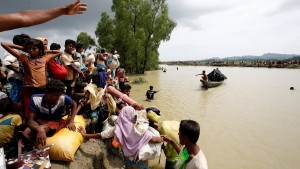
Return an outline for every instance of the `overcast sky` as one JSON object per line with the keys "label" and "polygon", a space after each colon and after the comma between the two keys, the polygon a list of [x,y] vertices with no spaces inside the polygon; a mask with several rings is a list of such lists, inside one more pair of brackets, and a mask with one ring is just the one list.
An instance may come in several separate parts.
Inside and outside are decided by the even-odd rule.
{"label": "overcast sky", "polygon": [[[300,37],[300,0],[225,0],[167,0],[169,8],[169,16],[177,23],[177,27],[173,31],[170,40],[162,43],[159,49],[160,55],[159,60],[164,61],[189,60],[197,60],[206,58],[251,55],[261,55],[265,53],[300,54],[300,49],[299,45]],[[84,0],[88,5],[88,11],[81,15],[67,16],[63,16],[46,23],[40,25],[8,31],[0,32],[0,41],[11,42],[13,35],[25,33],[33,37],[43,36],[48,38],[50,44],[53,42],[59,43],[63,46],[65,39],[75,39],[80,32],[86,32],[93,37],[95,37],[94,33],[102,11],[110,12],[112,0]],[[73,0],[6,0],[1,3],[0,9],[0,13],[9,13],[23,10],[48,8],[68,4]],[[1,55],[5,52],[1,46],[0,51]]]}

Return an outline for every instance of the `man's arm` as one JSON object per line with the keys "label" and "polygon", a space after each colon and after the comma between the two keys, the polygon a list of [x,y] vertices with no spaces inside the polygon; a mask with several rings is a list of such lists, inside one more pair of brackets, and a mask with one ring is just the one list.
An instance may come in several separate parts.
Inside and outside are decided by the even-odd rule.
{"label": "man's arm", "polygon": [[40,129],[40,125],[35,121],[34,122],[35,117],[35,113],[34,112],[30,112],[29,114],[28,123],[28,127],[33,130],[36,131],[38,131]]}
{"label": "man's arm", "polygon": [[46,53],[51,53],[49,52],[54,53],[49,56],[50,57],[49,60],[51,60],[59,56],[61,56],[62,52],[63,51],[57,50],[45,50]]}
{"label": "man's arm", "polygon": [[155,136],[151,138],[150,141],[150,142],[155,143],[159,143],[163,142],[163,138],[159,136]]}
{"label": "man's arm", "polygon": [[87,10],[87,4],[81,3],[80,4],[80,0],[76,0],[76,1],[66,6],[57,7],[48,9],[36,10],[28,10],[15,13],[7,14],[1,14],[0,17],[0,22],[6,24],[0,24],[0,32],[3,31],[14,29],[18,28],[31,26],[43,23],[58,17],[62,15],[68,15],[81,14],[85,11]]}
{"label": "man's arm", "polygon": [[75,116],[77,113],[77,104],[73,99],[71,104],[72,106],[72,110],[71,115],[69,119],[69,122],[66,127],[70,130],[72,131],[76,131],[76,126],[74,124],[74,120]]}
{"label": "man's arm", "polygon": [[77,71],[80,75],[82,73],[80,69],[73,63],[72,63],[68,66],[71,66],[73,70]]}
{"label": "man's arm", "polygon": [[82,76],[84,77],[84,75],[82,71],[81,72],[80,68],[78,68],[74,63],[70,63],[72,64],[68,66],[71,66],[72,69],[76,71]]}
{"label": "man's arm", "polygon": [[101,134],[100,133],[88,134],[87,134],[85,130],[81,125],[78,129],[78,131],[83,137],[88,138],[93,138],[102,139]]}
{"label": "man's arm", "polygon": [[49,130],[49,127],[48,127],[44,125],[39,125],[35,120],[34,122],[35,117],[35,113],[31,112],[30,111],[29,116],[28,125],[30,129],[36,131],[36,142],[39,144],[45,145],[46,144],[46,140],[47,138],[46,134]]}
{"label": "man's arm", "polygon": [[179,145],[172,139],[166,135],[162,135],[161,138],[162,136],[162,140],[172,145],[175,150],[176,150],[177,154],[179,154],[181,149],[180,146],[181,145]]}

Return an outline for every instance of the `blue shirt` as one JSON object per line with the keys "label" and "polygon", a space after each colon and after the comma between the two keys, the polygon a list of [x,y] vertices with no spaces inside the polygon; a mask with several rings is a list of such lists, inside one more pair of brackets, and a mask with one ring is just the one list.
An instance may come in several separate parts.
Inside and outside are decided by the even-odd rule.
{"label": "blue shirt", "polygon": [[43,107],[47,104],[42,103],[44,102],[43,96],[44,97],[45,94],[33,94],[30,101],[30,111],[36,113],[36,118],[39,119],[50,121],[53,121],[58,120],[62,118],[65,111],[65,105],[71,105],[71,104],[73,100],[68,96],[64,94],[61,95],[58,100],[56,104],[52,107]]}

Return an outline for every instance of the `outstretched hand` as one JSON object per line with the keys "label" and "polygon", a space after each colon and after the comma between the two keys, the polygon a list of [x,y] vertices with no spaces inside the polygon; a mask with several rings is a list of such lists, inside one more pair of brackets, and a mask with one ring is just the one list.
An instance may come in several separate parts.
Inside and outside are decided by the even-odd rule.
{"label": "outstretched hand", "polygon": [[80,3],[80,0],[76,0],[76,2],[74,2],[66,6],[66,15],[82,14],[83,12],[87,10],[87,4],[83,3]]}
{"label": "outstretched hand", "polygon": [[143,110],[144,109],[143,105],[140,104],[135,102],[136,103],[134,103],[131,105],[134,109],[139,110]]}
{"label": "outstretched hand", "polygon": [[172,140],[169,136],[165,135],[161,135],[162,140],[165,142],[170,143]]}
{"label": "outstretched hand", "polygon": [[80,125],[78,129],[77,129],[80,134],[81,132],[81,135],[85,135],[86,134],[86,130],[81,126]]}

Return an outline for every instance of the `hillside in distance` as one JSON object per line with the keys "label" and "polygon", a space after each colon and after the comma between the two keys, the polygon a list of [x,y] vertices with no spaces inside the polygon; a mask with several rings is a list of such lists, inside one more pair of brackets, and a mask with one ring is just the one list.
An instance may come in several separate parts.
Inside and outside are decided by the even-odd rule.
{"label": "hillside in distance", "polygon": [[295,54],[281,54],[271,53],[267,53],[260,56],[247,55],[243,56],[236,56],[221,58],[216,57],[207,59],[199,60],[200,61],[204,62],[221,61],[246,61],[263,60],[285,60],[294,58],[298,56],[299,58],[299,55]]}

